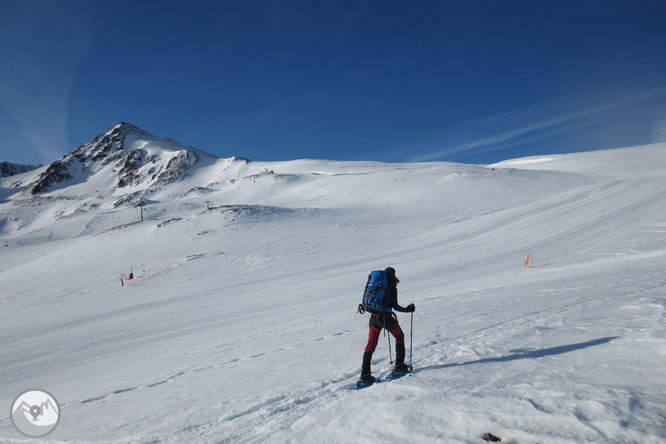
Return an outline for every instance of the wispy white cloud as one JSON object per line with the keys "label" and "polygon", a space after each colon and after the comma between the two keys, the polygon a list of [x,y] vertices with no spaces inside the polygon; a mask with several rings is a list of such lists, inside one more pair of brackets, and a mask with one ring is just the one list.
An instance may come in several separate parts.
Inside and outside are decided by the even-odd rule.
{"label": "wispy white cloud", "polygon": [[51,161],[67,148],[67,104],[79,65],[92,46],[90,9],[84,4],[78,5],[71,3],[64,4],[53,0],[19,1],[5,1],[0,4],[0,103],[6,115],[11,117],[30,145],[26,148],[32,151],[35,160]]}
{"label": "wispy white cloud", "polygon": [[651,133],[653,143],[657,143],[666,142],[666,109],[653,121],[652,128],[652,135]]}
{"label": "wispy white cloud", "polygon": [[[472,140],[468,142],[450,145],[415,157],[412,161],[425,161],[439,159],[450,156],[474,152],[479,153],[494,151],[521,144],[540,140],[564,133],[571,132],[595,123],[589,119],[594,119],[607,112],[626,106],[657,98],[666,96],[666,88],[660,88],[597,106],[586,108],[581,110],[544,119],[493,135]],[[502,114],[502,116],[525,114],[532,112],[536,115],[544,115],[543,110],[538,111],[541,106],[537,105],[532,107],[514,112]],[[491,116],[476,121],[475,125],[479,127],[483,125],[483,120],[496,121],[499,116]]]}

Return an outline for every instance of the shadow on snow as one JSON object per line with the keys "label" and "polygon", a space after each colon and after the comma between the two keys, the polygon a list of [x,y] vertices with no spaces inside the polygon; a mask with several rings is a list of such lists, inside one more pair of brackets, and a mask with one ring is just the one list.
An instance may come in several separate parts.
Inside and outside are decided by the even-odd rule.
{"label": "shadow on snow", "polygon": [[607,337],[584,342],[560,346],[537,350],[527,349],[511,350],[512,354],[504,356],[490,358],[486,358],[460,363],[455,363],[429,366],[413,370],[415,374],[424,371],[442,369],[461,366],[497,362],[508,362],[523,359],[534,359],[548,356],[557,355],[607,343],[615,339],[619,338],[619,336]]}

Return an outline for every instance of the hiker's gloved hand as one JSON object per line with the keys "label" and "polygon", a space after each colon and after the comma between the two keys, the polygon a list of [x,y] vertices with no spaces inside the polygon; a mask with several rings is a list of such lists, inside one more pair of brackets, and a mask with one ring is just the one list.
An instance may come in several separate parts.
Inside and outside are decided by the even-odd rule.
{"label": "hiker's gloved hand", "polygon": [[410,304],[406,307],[409,313],[410,312],[414,312],[415,310],[415,305],[412,303]]}

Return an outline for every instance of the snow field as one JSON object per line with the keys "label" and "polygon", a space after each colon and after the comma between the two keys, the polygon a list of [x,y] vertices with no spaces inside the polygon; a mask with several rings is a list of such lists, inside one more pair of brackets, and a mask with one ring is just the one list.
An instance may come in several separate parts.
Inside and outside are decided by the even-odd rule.
{"label": "snow field", "polygon": [[[104,195],[98,208],[73,211],[82,202],[75,197],[19,206],[11,199],[0,205],[2,236],[10,245],[0,245],[2,295],[0,299],[0,405],[8,405],[22,389],[41,387],[54,394],[61,404],[62,422],[43,442],[91,443],[312,443],[426,442],[479,443],[486,432],[520,443],[660,443],[666,439],[666,296],[666,202],[664,170],[653,167],[666,159],[666,146],[551,157],[547,160],[482,167],[445,164],[394,165],[313,161],[235,164],[220,174],[209,167],[152,195],[145,223],[135,224],[137,209],[108,209]],[[398,271],[400,304],[415,303],[413,347],[414,375],[359,390],[350,390],[358,376],[367,334],[367,317],[354,313],[369,271],[391,265]],[[390,369],[387,342],[382,335],[373,360],[373,372],[383,377]],[[0,412],[0,443],[32,442],[14,431],[7,413]],[[160,271],[121,289],[119,277],[132,267]],[[193,187],[213,184],[211,194],[177,199]],[[409,344],[409,314],[398,315]],[[524,268],[523,256],[533,256],[534,268]],[[76,194],[90,197],[82,183]]]}

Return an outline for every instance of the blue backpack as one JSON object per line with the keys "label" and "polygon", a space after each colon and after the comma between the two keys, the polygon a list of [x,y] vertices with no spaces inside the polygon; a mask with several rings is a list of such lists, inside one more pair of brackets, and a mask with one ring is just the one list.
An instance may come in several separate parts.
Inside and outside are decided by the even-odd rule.
{"label": "blue backpack", "polygon": [[380,270],[370,272],[364,293],[362,303],[359,307],[359,311],[362,313],[369,309],[379,313],[392,313],[392,308],[387,305],[387,291],[389,284],[388,276],[385,271]]}

